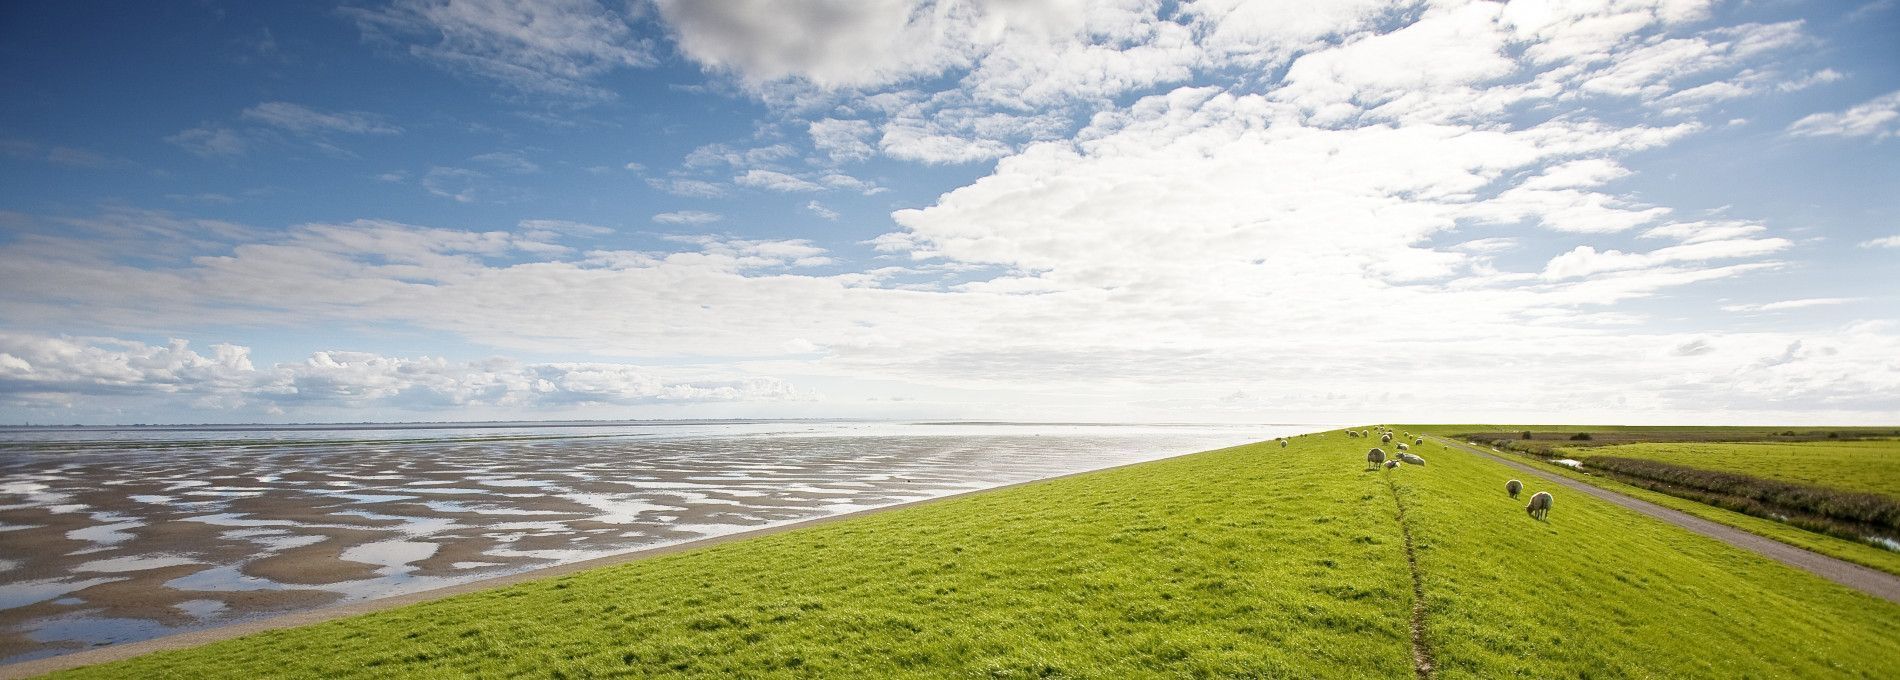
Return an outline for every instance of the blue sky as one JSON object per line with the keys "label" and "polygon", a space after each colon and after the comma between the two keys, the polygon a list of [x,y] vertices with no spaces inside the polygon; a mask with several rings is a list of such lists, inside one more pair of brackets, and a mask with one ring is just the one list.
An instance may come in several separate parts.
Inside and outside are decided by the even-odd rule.
{"label": "blue sky", "polygon": [[1699,0],[1536,2],[643,2],[441,0],[387,3],[7,3],[0,21],[0,422],[185,422],[626,417],[937,417],[1200,421],[1427,420],[1892,422],[1900,413],[1900,191],[1900,47],[1897,3],[1706,2]]}

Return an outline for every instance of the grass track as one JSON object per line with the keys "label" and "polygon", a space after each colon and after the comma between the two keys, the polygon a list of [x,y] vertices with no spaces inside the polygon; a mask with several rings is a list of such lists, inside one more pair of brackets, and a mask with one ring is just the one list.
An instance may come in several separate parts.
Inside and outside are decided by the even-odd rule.
{"label": "grass track", "polygon": [[1508,468],[1470,455],[1427,447],[1428,467],[1361,473],[1365,441],[1333,434],[1206,453],[989,493],[297,629],[285,630],[74,671],[72,677],[696,676],[701,677],[1402,677],[1414,673],[1410,632],[1413,596],[1393,494],[1404,506],[1426,599],[1425,630],[1440,677],[1896,677],[1900,669],[1900,608],[1599,501],[1560,493],[1549,524],[1530,521],[1501,490]]}

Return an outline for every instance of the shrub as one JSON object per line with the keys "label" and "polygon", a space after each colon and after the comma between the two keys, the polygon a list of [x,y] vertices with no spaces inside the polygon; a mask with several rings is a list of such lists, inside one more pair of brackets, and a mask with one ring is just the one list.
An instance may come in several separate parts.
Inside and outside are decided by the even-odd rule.
{"label": "shrub", "polygon": [[1521,432],[1521,439],[1526,439],[1524,440],[1532,439],[1532,432],[1527,430]]}
{"label": "shrub", "polygon": [[1586,432],[1584,433],[1578,433],[1568,438],[1573,441],[1588,441],[1592,439],[1592,436]]}
{"label": "shrub", "polygon": [[1648,460],[1594,455],[1587,462],[1592,467],[1643,483],[1639,485],[1753,515],[1773,518],[1777,515],[1795,516],[1794,524],[1826,533],[1854,534],[1871,527],[1890,532],[1900,528],[1900,502],[1880,494],[1844,491],[1822,487],[1763,479],[1735,473],[1699,469]]}

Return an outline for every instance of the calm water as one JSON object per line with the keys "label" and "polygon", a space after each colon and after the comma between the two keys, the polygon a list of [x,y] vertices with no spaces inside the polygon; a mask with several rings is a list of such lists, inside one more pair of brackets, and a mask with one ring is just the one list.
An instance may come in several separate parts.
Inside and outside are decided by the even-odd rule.
{"label": "calm water", "polygon": [[1202,426],[1118,426],[736,421],[657,423],[513,423],[435,427],[343,427],[0,430],[0,660],[21,660],[345,601],[386,596],[726,533],[1322,429],[1323,425]]}

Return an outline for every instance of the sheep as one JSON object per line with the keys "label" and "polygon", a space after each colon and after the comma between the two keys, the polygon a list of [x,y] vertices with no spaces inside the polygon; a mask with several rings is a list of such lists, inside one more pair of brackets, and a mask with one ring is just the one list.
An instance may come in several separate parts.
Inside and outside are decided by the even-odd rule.
{"label": "sheep", "polygon": [[1389,444],[1393,440],[1392,436],[1388,433],[1381,435],[1381,442]]}
{"label": "sheep", "polygon": [[1546,520],[1547,516],[1552,504],[1552,496],[1547,492],[1540,491],[1532,496],[1526,509],[1528,515],[1541,521]]}
{"label": "sheep", "polygon": [[1505,486],[1507,492],[1512,499],[1518,498],[1522,488],[1522,483],[1517,479],[1510,479]]}
{"label": "sheep", "polygon": [[1422,466],[1426,464],[1424,459],[1409,453],[1399,453],[1399,459],[1409,464]]}
{"label": "sheep", "polygon": [[1280,448],[1286,448],[1288,445],[1288,441],[1283,438],[1279,440]]}
{"label": "sheep", "polygon": [[1384,464],[1385,468],[1390,469],[1398,467],[1400,460],[1394,459],[1388,461]]}
{"label": "sheep", "polygon": [[1400,451],[1404,451],[1409,450],[1409,446],[1402,442],[1397,445],[1397,449]]}
{"label": "sheep", "polygon": [[1375,469],[1386,460],[1386,454],[1382,449],[1375,447],[1370,449],[1366,455],[1366,459],[1368,462],[1368,469]]}
{"label": "sheep", "polygon": [[1414,445],[1422,445],[1424,441],[1422,437],[1417,437],[1414,441]]}

